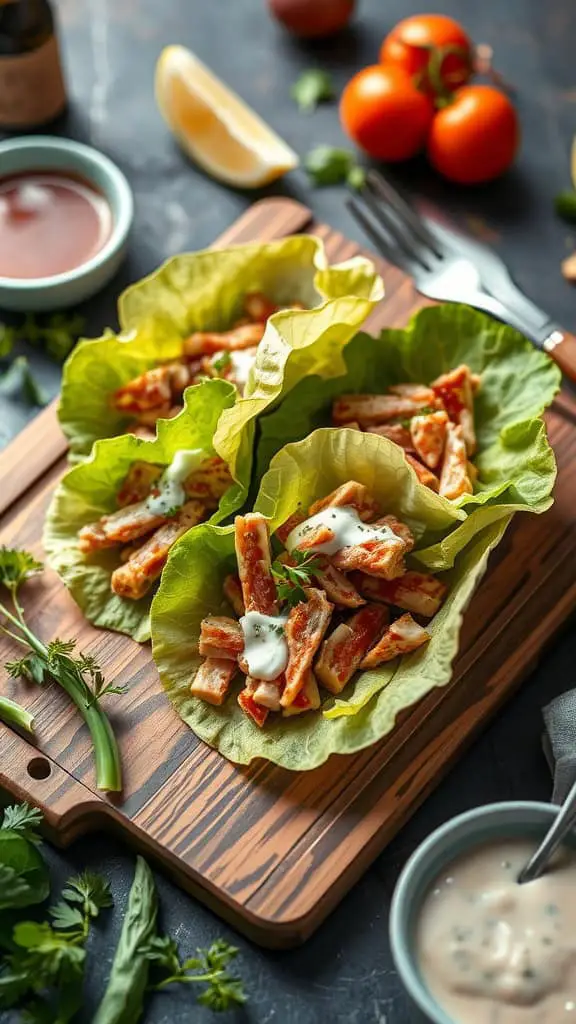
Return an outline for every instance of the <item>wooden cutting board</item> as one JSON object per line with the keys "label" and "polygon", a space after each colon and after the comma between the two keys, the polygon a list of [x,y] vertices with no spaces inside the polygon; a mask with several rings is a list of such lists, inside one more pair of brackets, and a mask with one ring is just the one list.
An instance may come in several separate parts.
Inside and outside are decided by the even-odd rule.
{"label": "wooden cutting board", "polygon": [[[78,636],[80,649],[95,652],[108,677],[129,685],[129,694],[111,699],[107,706],[121,745],[126,788],[120,799],[108,798],[95,790],[90,744],[82,724],[66,698],[55,686],[42,690],[8,680],[2,671],[2,693],[15,696],[34,711],[38,725],[37,747],[0,723],[0,785],[17,799],[27,799],[44,809],[49,837],[61,845],[92,829],[113,829],[172,873],[184,887],[257,942],[270,947],[289,947],[309,936],[425,798],[468,743],[532,669],[543,648],[576,606],[576,517],[576,403],[562,395],[547,417],[560,468],[555,507],[544,516],[519,515],[493,556],[489,570],[466,615],[452,684],[431,694],[400,718],[392,735],[356,756],[335,757],[314,772],[295,774],[260,761],[247,768],[234,766],[195,738],[173,710],[159,684],[149,650],[120,635],[98,632],[86,623],[54,573],[49,572],[25,588],[25,603],[35,626],[44,638]],[[0,457],[0,544],[30,548],[41,557],[40,539],[45,511],[55,484],[64,469],[65,444],[52,405],[36,418]],[[313,222],[309,211],[290,199],[268,199],[254,205],[216,244],[275,239],[305,228],[323,238],[332,262],[356,255],[359,247],[330,228]],[[386,299],[371,316],[370,328],[403,325],[423,301],[404,274],[378,260],[386,285]],[[8,640],[0,642],[0,664],[15,655]]]}

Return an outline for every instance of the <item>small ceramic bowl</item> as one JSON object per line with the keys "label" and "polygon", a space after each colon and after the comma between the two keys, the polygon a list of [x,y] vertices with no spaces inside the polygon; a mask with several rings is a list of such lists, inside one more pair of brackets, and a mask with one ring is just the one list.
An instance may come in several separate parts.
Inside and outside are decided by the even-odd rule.
{"label": "small ceramic bowl", "polygon": [[110,238],[94,257],[72,270],[46,278],[16,279],[0,276],[0,308],[26,312],[46,311],[75,305],[100,290],[116,272],[125,254],[129,232],[132,224],[134,207],[132,191],[125,176],[109,158],[90,147],[64,138],[38,135],[11,139],[0,143],[0,177],[35,170],[53,170],[75,173],[94,185],[105,197],[112,211],[113,226]]}
{"label": "small ceramic bowl", "polygon": [[452,819],[433,832],[417,849],[407,862],[398,880],[392,900],[390,916],[390,938],[393,957],[402,981],[414,1001],[434,1024],[457,1024],[437,1002],[430,993],[420,972],[415,950],[415,937],[416,925],[424,898],[435,879],[454,858],[486,842],[524,837],[534,839],[535,848],[557,814],[558,808],[548,804],[533,802],[506,802],[479,807]]}

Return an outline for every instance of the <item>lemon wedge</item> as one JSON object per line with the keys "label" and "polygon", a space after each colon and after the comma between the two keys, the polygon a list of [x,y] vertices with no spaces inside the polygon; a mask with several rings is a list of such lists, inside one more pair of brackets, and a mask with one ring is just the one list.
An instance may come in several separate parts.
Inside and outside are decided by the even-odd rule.
{"label": "lemon wedge", "polygon": [[298,156],[265,122],[184,46],[172,45],[162,51],[156,67],[155,89],[158,106],[165,120],[188,155],[210,175],[228,185],[246,188],[256,188],[273,181],[298,165]]}

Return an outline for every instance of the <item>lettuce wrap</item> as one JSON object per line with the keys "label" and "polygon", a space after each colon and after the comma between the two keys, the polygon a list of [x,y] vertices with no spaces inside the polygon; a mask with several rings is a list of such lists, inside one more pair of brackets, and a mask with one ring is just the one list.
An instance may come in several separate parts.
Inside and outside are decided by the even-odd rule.
{"label": "lettuce wrap", "polygon": [[[433,639],[421,649],[371,671],[358,673],[338,698],[326,695],[321,711],[267,722],[261,731],[240,709],[236,700],[238,684],[219,708],[192,697],[188,689],[202,659],[197,650],[201,620],[208,614],[232,614],[221,590],[224,577],[235,568],[233,526],[201,525],[181,539],[172,550],[152,607],[153,656],[164,688],[181,717],[199,737],[233,762],[245,764],[260,756],[291,770],[309,770],[323,763],[333,753],[349,754],[372,744],[392,730],[398,713],[421,699],[431,689],[449,683],[464,610],[487,565],[489,555],[502,536],[511,517],[506,516],[483,528],[480,518],[475,520],[478,531],[456,558],[454,566],[439,577],[449,585],[447,601],[429,625]],[[401,450],[390,441],[351,430],[320,429],[299,443],[291,444],[276,455],[262,481],[254,509],[268,518],[272,532],[294,512],[352,478],[366,485],[384,513],[391,512],[410,525],[417,538],[415,553],[407,561],[417,568],[416,554],[428,544],[430,537],[449,532],[466,518],[464,512],[420,484],[404,460]]]}
{"label": "lettuce wrap", "polygon": [[[146,371],[181,356],[183,339],[195,331],[224,331],[240,317],[243,296],[250,291],[259,291],[278,304],[297,301],[312,309],[330,300],[343,299],[342,313],[337,302],[333,308],[333,318],[358,329],[371,307],[371,300],[381,297],[383,287],[372,264],[361,256],[330,268],[321,240],[307,236],[294,236],[280,241],[239,246],[219,251],[211,250],[175,256],[149,276],[127,289],[119,299],[120,334],[108,330],[101,338],[81,341],[65,363],[59,411],[60,424],[70,443],[72,460],[89,455],[94,440],[121,434],[131,419],[111,407],[110,396],[119,388]],[[314,343],[313,330],[304,342],[297,330],[293,335],[282,320],[283,338],[303,348]],[[322,362],[314,361],[312,373],[322,369]]]}
{"label": "lettuce wrap", "polygon": [[[260,419],[256,458],[256,475],[261,478],[274,454],[287,443],[302,438],[318,427],[330,425],[332,401],[344,393],[382,393],[391,385],[404,382],[427,383],[464,362],[482,378],[473,402],[478,448],[472,459],[480,475],[473,494],[462,495],[455,503],[469,512],[478,506],[496,502],[512,511],[528,506],[534,511],[544,511],[551,503],[550,495],[556,475],[555,459],[540,417],[559,389],[561,377],[558,367],[519,333],[466,306],[449,304],[421,310],[405,329],[386,329],[376,339],[360,332],[342,350],[346,371],[340,378],[320,371],[316,376],[300,380],[280,406]],[[237,407],[226,414],[229,420],[238,415]]]}
{"label": "lettuce wrap", "polygon": [[[235,401],[235,388],[225,381],[209,381],[186,390],[183,411],[172,420],[159,420],[157,438],[149,442],[128,434],[95,442],[91,457],[67,472],[57,487],[46,517],[43,542],[49,563],[58,573],[88,620],[96,626],[128,634],[141,643],[150,638],[149,614],[152,597],[151,593],[136,601],[123,598],[113,593],[110,586],[111,573],[120,564],[118,547],[85,555],[78,549],[78,531],[84,526],[117,509],[116,495],[134,461],[168,465],[178,450],[196,448],[205,450],[207,455],[214,455],[212,440],[218,417]],[[245,498],[245,488],[235,482],[223,496],[209,522],[218,523],[240,506]]]}

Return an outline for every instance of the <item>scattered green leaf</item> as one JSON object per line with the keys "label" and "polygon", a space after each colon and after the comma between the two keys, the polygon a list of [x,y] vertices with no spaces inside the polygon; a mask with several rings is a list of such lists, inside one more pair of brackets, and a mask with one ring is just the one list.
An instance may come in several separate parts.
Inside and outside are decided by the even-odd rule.
{"label": "scattered green leaf", "polygon": [[360,188],[364,181],[364,171],[357,165],[354,154],[349,151],[325,145],[320,145],[311,150],[304,159],[304,167],[315,186],[325,186],[346,183],[355,188]]}
{"label": "scattered green leaf", "polygon": [[153,990],[159,991],[174,983],[200,983],[206,986],[197,998],[198,1002],[217,1012],[224,1011],[246,1002],[246,996],[241,979],[228,973],[227,967],[239,951],[223,940],[217,940],[207,949],[199,949],[196,956],[182,961],[179,956],[177,943],[171,937],[158,936],[150,940],[145,951],[147,958],[166,976],[152,986]]}
{"label": "scattered green leaf", "polygon": [[49,399],[35,379],[26,356],[21,355],[14,359],[6,371],[0,378],[0,386],[3,394],[10,394],[19,391],[31,404],[44,407]]}
{"label": "scattered green leaf", "polygon": [[40,836],[38,830],[42,821],[42,813],[39,808],[32,806],[25,802],[24,802],[4,808],[2,822],[0,826],[1,830],[8,830],[19,833],[30,842],[36,844],[40,842]]}
{"label": "scattered green leaf", "polygon": [[113,902],[108,882],[102,876],[89,872],[85,872],[70,879],[62,893],[62,897],[69,902],[82,904],[82,913],[88,918],[96,918],[101,910],[112,906]]}
{"label": "scattered green leaf", "polygon": [[356,165],[351,168],[346,179],[348,186],[356,190],[360,190],[366,182],[366,171],[360,165]]}
{"label": "scattered green leaf", "polygon": [[[49,890],[48,874],[43,858],[34,845],[38,840],[36,832],[37,817],[26,811],[19,820],[17,813],[11,814],[12,809],[8,809],[4,817],[4,822],[9,822],[0,829],[0,910],[8,910],[32,905],[43,901],[48,896]],[[14,827],[9,827],[12,822]]]}
{"label": "scattered green leaf", "polygon": [[16,588],[28,578],[42,571],[44,565],[28,552],[20,549],[11,549],[4,546],[0,548],[0,583],[11,589]]}
{"label": "scattered green leaf", "polygon": [[78,314],[56,313],[47,318],[46,323],[40,324],[31,313],[27,316],[21,329],[17,330],[18,336],[35,346],[43,346],[48,354],[57,362],[64,362],[75,345],[85,326],[85,319]]}
{"label": "scattered green leaf", "polygon": [[291,88],[290,93],[300,110],[304,112],[313,112],[321,102],[329,101],[334,98],[335,92],[332,77],[327,71],[319,69],[310,69],[302,72]]}
{"label": "scattered green leaf", "polygon": [[212,361],[212,366],[218,375],[230,367],[232,360],[231,353],[227,350],[225,350],[215,356]]}
{"label": "scattered green leaf", "polygon": [[565,191],[560,193],[555,197],[554,204],[556,213],[563,219],[568,222],[572,223],[576,223],[576,191]]}

